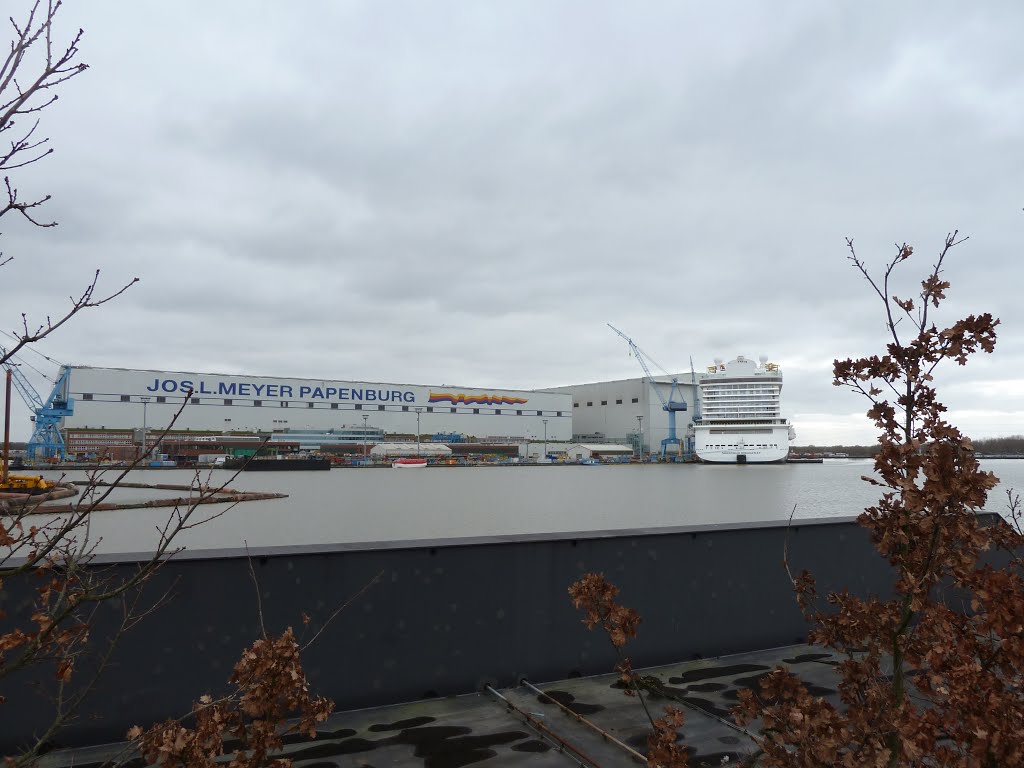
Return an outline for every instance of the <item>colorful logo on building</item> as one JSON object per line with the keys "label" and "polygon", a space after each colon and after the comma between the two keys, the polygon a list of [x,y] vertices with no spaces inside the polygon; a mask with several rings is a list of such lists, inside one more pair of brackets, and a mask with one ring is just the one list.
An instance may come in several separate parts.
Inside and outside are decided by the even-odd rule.
{"label": "colorful logo on building", "polygon": [[428,402],[433,403],[447,402],[453,405],[461,404],[482,405],[513,405],[524,404],[529,401],[523,398],[503,396],[493,394],[471,395],[460,393],[436,393],[431,390]]}

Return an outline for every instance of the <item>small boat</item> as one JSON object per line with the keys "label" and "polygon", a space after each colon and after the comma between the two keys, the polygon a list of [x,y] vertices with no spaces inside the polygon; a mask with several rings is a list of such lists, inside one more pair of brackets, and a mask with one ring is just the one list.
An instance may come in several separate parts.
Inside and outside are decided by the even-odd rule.
{"label": "small boat", "polygon": [[823,457],[818,454],[789,454],[786,460],[789,463],[823,463]]}
{"label": "small boat", "polygon": [[411,457],[409,458],[401,458],[395,459],[392,463],[392,468],[419,468],[427,466],[427,458],[419,458]]}

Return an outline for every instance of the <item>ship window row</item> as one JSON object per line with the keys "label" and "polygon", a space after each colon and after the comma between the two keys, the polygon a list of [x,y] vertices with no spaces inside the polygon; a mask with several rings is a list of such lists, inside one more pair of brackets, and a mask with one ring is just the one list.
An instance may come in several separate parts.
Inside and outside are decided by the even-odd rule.
{"label": "ship window row", "polygon": [[704,413],[706,417],[727,417],[731,415],[750,415],[752,416],[770,414],[778,414],[779,410],[776,408],[705,408]]}
{"label": "ship window row", "polygon": [[781,391],[781,387],[771,385],[767,385],[758,387],[751,387],[745,386],[741,387],[725,386],[718,384],[706,385],[700,388],[706,392],[727,392],[731,394],[738,392],[776,392]]}
{"label": "ship window row", "polygon": [[[739,444],[714,444],[712,445],[708,445],[708,448],[713,449],[719,449],[740,448]],[[748,448],[779,448],[778,444],[744,444],[743,447]]]}
{"label": "ship window row", "polygon": [[776,393],[781,391],[780,387],[735,388],[720,387],[704,387],[702,391],[706,394],[753,394]]}
{"label": "ship window row", "polygon": [[782,390],[778,388],[764,388],[766,389],[748,390],[750,389],[738,390],[725,390],[717,389],[705,390],[704,397],[713,396],[738,396],[743,395],[764,397],[762,396],[768,396],[779,395]]}
{"label": "ship window row", "polygon": [[746,381],[735,384],[726,384],[715,381],[710,381],[699,385],[706,389],[778,389],[781,385],[776,382]]}
{"label": "ship window row", "polygon": [[779,408],[782,402],[778,399],[714,399],[704,401],[704,405],[708,407],[735,407],[758,406],[769,406]]}
{"label": "ship window row", "polygon": [[751,397],[760,398],[778,398],[781,394],[781,390],[748,391],[736,391],[726,392],[718,391],[704,392],[702,396],[706,399],[721,398]]}
{"label": "ship window row", "polygon": [[725,392],[717,390],[703,393],[703,397],[740,397],[744,396],[751,397],[776,397],[780,396],[781,390],[775,389],[773,390],[754,391],[746,390]]}
{"label": "ship window row", "polygon": [[748,405],[724,403],[718,404],[705,404],[705,412],[772,412],[780,410],[778,404],[752,405]]}
{"label": "ship window row", "polygon": [[780,410],[777,406],[760,408],[754,407],[741,407],[715,406],[709,407],[705,406],[704,410],[704,414],[709,417],[719,417],[733,413],[752,414],[779,414]]}
{"label": "ship window row", "polygon": [[705,401],[704,405],[708,407],[718,408],[725,407],[741,407],[764,406],[779,408],[782,403],[778,400],[751,400],[753,399],[737,400],[724,399],[718,400]]}
{"label": "ship window row", "polygon": [[779,402],[781,397],[777,394],[772,395],[745,395],[723,396],[714,396],[702,398],[704,402]]}
{"label": "ship window row", "polygon": [[723,413],[707,414],[703,416],[711,423],[741,421],[774,421],[778,418],[778,414],[736,413]]}
{"label": "ship window row", "polygon": [[710,402],[704,404],[707,408],[716,410],[725,409],[736,409],[765,408],[778,409],[780,405],[780,401],[723,401],[721,402]]}
{"label": "ship window row", "polygon": [[725,397],[721,399],[704,400],[703,404],[710,408],[741,408],[745,406],[771,406],[778,409],[782,401],[776,397],[771,399],[761,398],[763,399],[734,399]]}

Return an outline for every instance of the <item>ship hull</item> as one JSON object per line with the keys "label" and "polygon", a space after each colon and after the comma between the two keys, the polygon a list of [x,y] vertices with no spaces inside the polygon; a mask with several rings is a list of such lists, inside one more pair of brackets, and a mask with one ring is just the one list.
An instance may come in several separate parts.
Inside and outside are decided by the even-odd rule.
{"label": "ship hull", "polygon": [[789,450],[789,425],[754,425],[745,429],[709,425],[696,427],[694,433],[694,445],[697,458],[704,463],[719,464],[762,464],[785,463]]}
{"label": "ship hull", "polygon": [[762,355],[759,363],[740,355],[726,364],[718,357],[699,382],[700,410],[693,426],[694,452],[701,462],[719,464],[765,464],[784,463],[788,455],[790,442],[796,434],[781,412],[780,398],[782,386],[782,373],[777,364],[771,363]]}

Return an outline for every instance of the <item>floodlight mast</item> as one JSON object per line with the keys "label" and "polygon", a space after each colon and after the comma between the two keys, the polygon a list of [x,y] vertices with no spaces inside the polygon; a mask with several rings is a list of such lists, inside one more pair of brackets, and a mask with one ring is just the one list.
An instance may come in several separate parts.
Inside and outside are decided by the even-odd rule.
{"label": "floodlight mast", "polygon": [[[640,364],[651,386],[668,415],[668,437],[661,441],[661,457],[666,458],[670,446],[675,446],[677,455],[682,454],[682,441],[677,437],[676,422],[676,413],[680,411],[686,411],[688,407],[679,390],[678,378],[664,371],[671,378],[672,384],[667,400],[658,387],[647,363],[648,360],[662,371],[666,370],[659,365],[646,353],[641,350],[632,339],[619,329],[609,323],[608,327],[626,341],[631,351]],[[678,392],[679,400],[674,399]]]}

